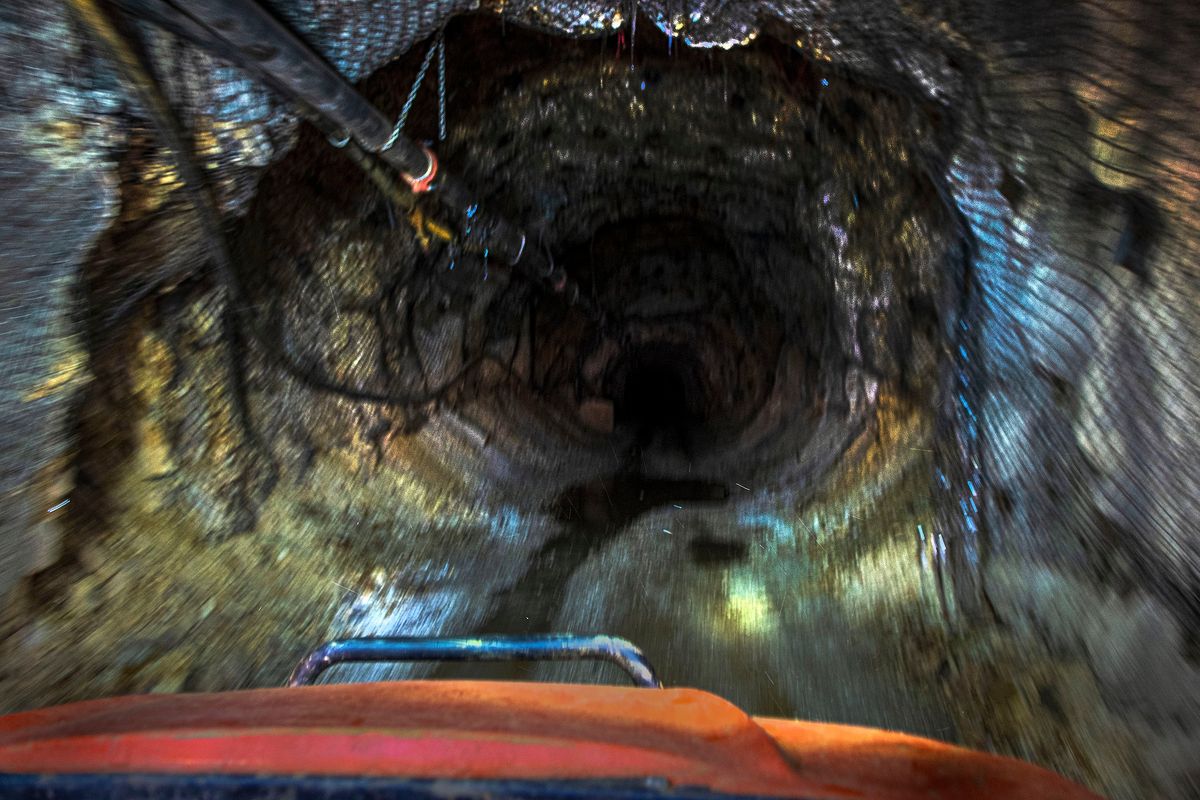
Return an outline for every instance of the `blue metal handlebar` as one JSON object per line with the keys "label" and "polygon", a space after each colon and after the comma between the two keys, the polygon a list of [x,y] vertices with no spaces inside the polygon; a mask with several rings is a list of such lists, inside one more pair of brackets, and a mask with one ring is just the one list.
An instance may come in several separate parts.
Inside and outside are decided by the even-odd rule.
{"label": "blue metal handlebar", "polygon": [[627,640],[618,637],[555,634],[530,636],[501,636],[481,638],[435,638],[413,637],[359,638],[328,642],[310,653],[296,666],[287,685],[294,687],[312,684],[323,671],[338,663],[424,661],[472,662],[603,660],[619,666],[629,675],[635,685],[644,688],[663,688],[662,683],[640,649]]}

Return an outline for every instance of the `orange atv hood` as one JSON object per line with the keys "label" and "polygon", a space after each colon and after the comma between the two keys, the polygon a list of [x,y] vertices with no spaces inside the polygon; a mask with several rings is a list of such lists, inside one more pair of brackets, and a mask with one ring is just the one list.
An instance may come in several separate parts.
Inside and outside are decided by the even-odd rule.
{"label": "orange atv hood", "polygon": [[913,736],[864,728],[751,717],[715,695],[693,690],[489,682],[415,681],[258,690],[213,694],[135,696],[80,703],[0,717],[0,773],[104,773],[435,778],[474,780],[596,780],[660,778],[677,787],[698,787],[733,795],[886,800],[985,799],[1072,800],[1097,797],[1053,773],[1017,760],[988,755]]}

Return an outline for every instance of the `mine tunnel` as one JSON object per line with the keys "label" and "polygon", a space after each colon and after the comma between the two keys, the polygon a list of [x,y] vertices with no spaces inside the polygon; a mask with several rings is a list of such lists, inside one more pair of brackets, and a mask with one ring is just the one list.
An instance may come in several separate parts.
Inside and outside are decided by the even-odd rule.
{"label": "mine tunnel", "polygon": [[[0,8],[0,271],[5,305],[0,323],[0,712],[126,693],[216,691],[278,684],[304,652],[335,637],[603,633],[638,642],[669,683],[708,689],[755,713],[896,729],[1035,761],[1113,798],[1200,797],[1200,444],[1199,440],[1200,6],[1186,0],[724,2],[720,0],[263,0],[268,12],[364,97],[436,175],[403,175],[379,148],[294,95],[270,52],[251,69],[148,0],[110,2],[131,73],[71,2]],[[478,677],[546,681],[610,682],[610,666],[572,664],[350,666],[328,680]]]}

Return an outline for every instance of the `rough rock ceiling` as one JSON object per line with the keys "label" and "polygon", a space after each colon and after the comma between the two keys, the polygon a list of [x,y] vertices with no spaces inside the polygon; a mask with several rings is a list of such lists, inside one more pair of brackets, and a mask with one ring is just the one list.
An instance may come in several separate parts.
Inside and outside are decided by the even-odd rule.
{"label": "rough rock ceiling", "polygon": [[[1198,778],[1180,758],[1200,738],[1197,626],[1200,621],[1197,353],[1197,6],[1187,2],[842,2],[438,3],[329,1],[267,3],[390,114],[399,111],[430,36],[448,22],[450,135],[438,152],[490,204],[523,223],[603,313],[549,301],[487,259],[418,241],[397,210],[280,100],[235,70],[148,27],[154,70],[197,141],[197,156],[218,194],[249,292],[250,333],[230,335],[227,305],[169,158],[113,73],[59,5],[0,9],[0,192],[4,367],[0,372],[0,584],[28,602],[96,593],[95,541],[113,541],[104,557],[195,568],[203,575],[252,569],[295,609],[264,612],[237,591],[217,596],[259,619],[240,651],[255,652],[262,630],[283,656],[232,671],[266,681],[301,637],[341,631],[481,629],[529,626],[598,628],[661,641],[658,662],[762,710],[909,727],[1039,759],[1122,798],[1154,790],[1186,798]],[[121,652],[116,684],[97,676],[94,691],[154,686],[160,658]],[[187,577],[192,592],[166,620],[208,604],[209,578]],[[917,702],[875,676],[896,661],[909,673]],[[413,135],[434,137],[432,92],[414,106]],[[19,611],[7,647],[20,647],[40,630]],[[27,702],[74,695],[46,681],[25,688]],[[348,582],[350,600],[287,587]],[[121,526],[148,531],[145,550],[110,533]],[[147,616],[111,635],[134,641]],[[163,545],[165,519],[188,544]],[[225,686],[219,661],[199,685]],[[861,698],[846,699],[846,659]],[[354,392],[411,400],[365,403]]]}

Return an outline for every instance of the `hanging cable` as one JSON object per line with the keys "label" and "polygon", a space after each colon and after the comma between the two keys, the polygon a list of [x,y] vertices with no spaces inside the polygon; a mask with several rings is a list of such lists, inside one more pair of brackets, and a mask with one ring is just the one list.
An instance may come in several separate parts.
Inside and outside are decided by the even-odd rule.
{"label": "hanging cable", "polygon": [[439,35],[437,43],[438,53],[438,72],[439,84],[438,89],[439,95],[438,138],[439,142],[444,142],[447,137],[446,106],[446,70],[445,51],[444,28]]}
{"label": "hanging cable", "polygon": [[[398,140],[405,126],[409,114],[435,54],[440,50],[442,41],[442,33],[437,38],[430,47],[422,63],[412,86],[395,124],[390,138],[383,149],[387,150]],[[444,72],[444,63],[439,70]]]}
{"label": "hanging cable", "polygon": [[630,62],[631,68],[635,66],[635,51],[637,31],[638,0],[631,0],[631,21],[630,28],[631,28],[629,45],[630,51]]}
{"label": "hanging cable", "polygon": [[224,238],[217,201],[202,171],[193,158],[194,148],[190,132],[181,124],[155,79],[134,30],[127,20],[101,0],[70,0],[70,6],[91,37],[110,58],[144,107],[164,148],[173,162],[181,179],[181,189],[192,208],[208,245],[208,254],[216,269],[217,276],[227,295],[227,307],[222,316],[222,326],[231,343],[229,360],[226,365],[231,386],[230,397],[234,412],[247,439],[254,447],[266,453],[251,417],[245,380],[237,357],[243,340],[243,319],[245,304],[245,290],[235,269],[233,256]]}

